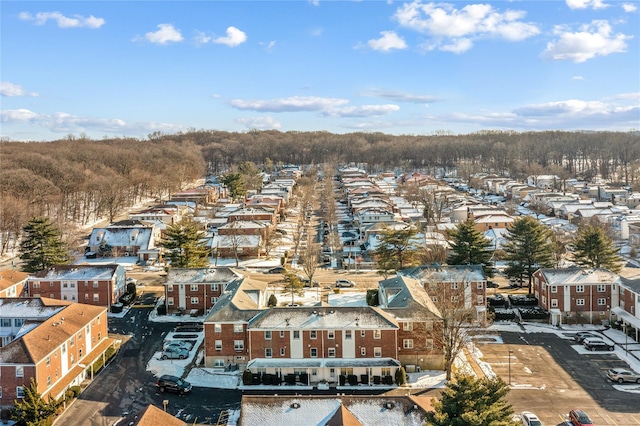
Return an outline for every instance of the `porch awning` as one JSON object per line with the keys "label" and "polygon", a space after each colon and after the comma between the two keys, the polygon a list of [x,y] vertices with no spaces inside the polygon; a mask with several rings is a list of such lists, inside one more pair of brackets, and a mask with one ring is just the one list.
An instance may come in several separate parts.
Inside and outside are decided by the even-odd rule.
{"label": "porch awning", "polygon": [[296,359],[282,358],[258,358],[250,361],[247,365],[247,369],[256,368],[355,368],[378,367],[400,367],[400,362],[392,358],[356,358],[352,359],[336,358],[313,359],[307,358]]}
{"label": "porch awning", "polygon": [[248,362],[247,367],[248,369],[253,368],[322,368],[322,359],[312,359],[304,358],[306,359],[272,358],[257,358]]}
{"label": "porch awning", "polygon": [[368,358],[346,359],[342,358],[340,359],[325,359],[325,367],[349,368],[372,367],[398,367],[401,365],[399,361],[391,358]]}
{"label": "porch awning", "polygon": [[637,328],[640,328],[640,318],[633,315],[623,309],[619,307],[614,307],[611,311],[612,313],[625,322],[630,324]]}

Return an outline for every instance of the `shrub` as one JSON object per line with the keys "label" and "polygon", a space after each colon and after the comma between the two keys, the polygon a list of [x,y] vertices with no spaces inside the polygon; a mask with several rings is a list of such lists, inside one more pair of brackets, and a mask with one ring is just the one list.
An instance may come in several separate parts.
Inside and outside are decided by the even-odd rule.
{"label": "shrub", "polygon": [[346,376],[342,375],[340,375],[339,378],[339,384],[340,386],[344,386],[346,382]]}
{"label": "shrub", "polygon": [[405,367],[401,367],[395,371],[395,378],[396,384],[400,386],[405,385],[407,381],[406,372],[404,368]]}
{"label": "shrub", "polygon": [[377,289],[368,289],[366,293],[366,301],[367,305],[372,306],[379,306],[378,291]]}
{"label": "shrub", "polygon": [[268,299],[268,305],[269,307],[273,307],[277,306],[278,302],[277,297],[273,294],[271,294]]}
{"label": "shrub", "polygon": [[252,372],[249,370],[245,370],[243,373],[242,378],[243,384],[246,385],[250,385],[252,384],[253,376]]}
{"label": "shrub", "polygon": [[357,376],[355,375],[348,375],[347,378],[348,381],[350,386],[354,386],[357,385]]}
{"label": "shrub", "polygon": [[77,397],[76,398],[80,395],[81,391],[81,387],[79,386],[73,386],[68,389],[72,392],[73,392],[73,397]]}

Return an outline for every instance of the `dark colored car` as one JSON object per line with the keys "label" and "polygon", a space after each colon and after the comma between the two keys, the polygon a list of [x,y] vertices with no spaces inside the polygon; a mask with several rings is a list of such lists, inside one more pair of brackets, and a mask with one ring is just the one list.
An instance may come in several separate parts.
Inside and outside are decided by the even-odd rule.
{"label": "dark colored car", "polygon": [[574,423],[575,426],[580,426],[593,425],[594,423],[584,411],[578,409],[570,410],[569,416],[570,420]]}
{"label": "dark colored car", "polygon": [[608,343],[601,339],[594,339],[588,338],[583,341],[584,346],[587,350],[594,351],[605,351],[603,350],[613,351],[615,347],[614,345]]}
{"label": "dark colored car", "polygon": [[155,385],[161,393],[167,391],[175,392],[181,395],[188,393],[192,390],[192,385],[188,382],[176,376],[168,375],[162,375],[157,381]]}
{"label": "dark colored car", "polygon": [[267,273],[272,274],[280,274],[285,272],[285,268],[283,267],[275,267],[268,270]]}
{"label": "dark colored car", "polygon": [[600,336],[595,334],[591,332],[579,332],[574,336],[574,340],[579,343],[583,343],[584,339],[589,338],[600,338]]}

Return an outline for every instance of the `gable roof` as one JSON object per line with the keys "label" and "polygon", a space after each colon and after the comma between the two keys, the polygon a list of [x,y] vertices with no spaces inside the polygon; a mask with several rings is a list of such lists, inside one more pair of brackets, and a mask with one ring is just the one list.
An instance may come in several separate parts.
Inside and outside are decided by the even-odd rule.
{"label": "gable roof", "polygon": [[359,329],[398,329],[397,322],[382,310],[372,307],[283,307],[267,309],[263,311],[250,321],[249,329],[298,329],[331,330],[351,328],[356,324]]}
{"label": "gable roof", "polygon": [[72,281],[81,280],[111,280],[115,274],[118,268],[123,268],[119,265],[115,264],[107,264],[105,265],[53,265],[47,269],[39,272],[30,276],[30,278],[35,278],[49,280],[68,280]]}
{"label": "gable roof", "polygon": [[428,320],[441,319],[441,315],[431,298],[420,281],[416,279],[404,276],[396,276],[379,282],[379,286],[382,297],[380,302],[382,309],[393,314],[400,319],[409,319]]}
{"label": "gable roof", "polygon": [[618,275],[606,269],[601,268],[597,269],[593,269],[576,267],[568,268],[541,268],[540,271],[549,285],[569,285],[573,284],[578,285],[605,283],[620,283],[621,279]]}
{"label": "gable roof", "polygon": [[227,283],[243,277],[240,274],[227,267],[204,267],[200,268],[169,268],[166,277],[165,284],[178,284],[182,283],[186,284],[215,283]]}
{"label": "gable roof", "polygon": [[2,270],[0,273],[0,291],[6,289],[26,280],[28,276],[28,274],[24,272],[11,270]]}
{"label": "gable roof", "polygon": [[263,310],[266,303],[263,299],[268,285],[266,282],[252,280],[244,277],[228,283],[223,293],[213,307],[204,322],[210,323],[217,322],[230,322],[235,323],[248,321]]}
{"label": "gable roof", "polygon": [[123,418],[119,423],[124,426],[186,426],[186,423],[178,418],[152,405],[148,405],[147,407],[137,413],[131,414]]}
{"label": "gable roof", "polygon": [[422,282],[446,282],[485,281],[486,277],[481,265],[424,265],[400,271],[400,274],[418,279]]}

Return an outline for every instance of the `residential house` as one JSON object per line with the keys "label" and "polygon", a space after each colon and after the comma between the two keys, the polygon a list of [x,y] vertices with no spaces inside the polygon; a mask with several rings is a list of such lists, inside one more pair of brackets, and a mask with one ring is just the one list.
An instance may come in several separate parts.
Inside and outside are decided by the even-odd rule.
{"label": "residential house", "polygon": [[427,411],[433,411],[428,398],[412,396],[364,395],[338,395],[327,396],[313,395],[243,395],[238,422],[238,426],[278,426],[287,425],[296,426],[301,425],[352,426],[385,425],[402,426],[425,425]]}
{"label": "residential house", "polygon": [[174,205],[157,205],[159,206],[154,206],[129,214],[129,219],[133,221],[150,222],[160,222],[166,225],[173,225],[181,221],[182,217],[182,209],[180,209]]}
{"label": "residential house", "polygon": [[28,274],[24,272],[12,270],[2,270],[0,273],[0,298],[11,297],[19,297],[23,295],[24,290]]}
{"label": "residential house", "polygon": [[151,250],[155,248],[155,240],[153,227],[136,220],[127,220],[125,221],[115,222],[104,228],[94,228],[89,238],[86,256],[92,255],[98,257],[138,257],[140,261],[145,261],[158,258],[159,250]]}
{"label": "residential house", "polygon": [[627,197],[626,204],[629,209],[635,209],[639,208],[640,204],[640,192],[633,192]]}
{"label": "residential house", "polygon": [[616,274],[605,269],[591,269],[575,267],[554,269],[550,268],[541,268],[533,274],[533,293],[538,299],[539,306],[550,312],[552,325],[558,325],[571,322],[578,323],[600,324],[609,320],[612,307],[620,306],[620,277]]}
{"label": "residential house", "polygon": [[242,208],[229,213],[227,219],[229,224],[230,224],[236,221],[259,221],[267,223],[270,226],[275,226],[277,222],[278,217],[275,213],[274,210],[261,207],[259,208]]}
{"label": "residential house", "polygon": [[282,197],[278,197],[274,196],[270,197],[260,194],[251,197],[245,200],[244,205],[245,208],[264,208],[269,210],[273,210],[276,215],[280,215],[284,205],[284,200]]}
{"label": "residential house", "polygon": [[40,322],[51,316],[71,303],[59,300],[46,298],[35,298],[13,297],[11,298],[0,298],[0,347],[5,346],[22,334],[23,326],[27,323],[27,330],[30,324]]}
{"label": "residential house", "polygon": [[216,303],[229,283],[243,277],[228,267],[205,267],[203,268],[169,268],[164,284],[165,292],[165,304],[167,314],[173,314],[177,312],[191,313],[200,316],[209,311]]}
{"label": "residential house", "polygon": [[195,206],[203,206],[216,203],[218,192],[214,188],[206,187],[199,187],[197,188],[190,188],[171,194],[170,202],[176,201],[181,202],[189,202],[194,203]]}
{"label": "residential house", "polygon": [[0,398],[0,406],[11,406],[17,400],[24,398],[26,388],[30,386],[31,380],[35,381],[39,393],[45,398],[59,398],[72,386],[81,384],[87,376],[94,373],[93,366],[96,361],[105,359],[105,353],[117,344],[115,340],[108,338],[107,311],[105,307],[95,306],[77,303],[71,303],[39,322],[34,321],[24,324],[23,333],[14,340],[0,349],[0,387],[2,391]]}
{"label": "residential house", "polygon": [[261,235],[245,235],[236,233],[229,235],[214,235],[210,242],[210,248],[215,258],[223,258],[227,259],[232,258],[244,259],[249,258],[258,258],[260,254],[262,239]]}
{"label": "residential house", "polygon": [[621,324],[623,330],[627,333],[630,327],[635,330],[635,342],[640,341],[640,277],[629,278],[621,277],[620,290],[620,305],[612,308],[613,319]]}
{"label": "residential house", "polygon": [[43,271],[30,275],[27,281],[26,292],[29,297],[46,297],[99,306],[105,306],[110,310],[112,305],[118,302],[120,297],[126,293],[125,271],[122,266],[115,264],[105,265],[54,265]]}

